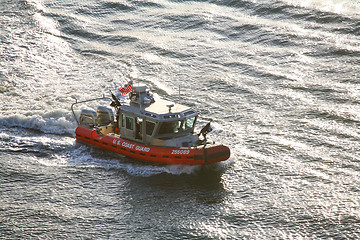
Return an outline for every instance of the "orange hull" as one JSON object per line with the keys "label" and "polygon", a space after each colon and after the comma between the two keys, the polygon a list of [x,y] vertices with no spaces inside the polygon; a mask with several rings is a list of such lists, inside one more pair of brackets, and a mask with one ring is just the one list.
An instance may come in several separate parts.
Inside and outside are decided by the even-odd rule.
{"label": "orange hull", "polygon": [[149,162],[167,164],[203,165],[227,160],[230,156],[230,152],[229,148],[223,145],[216,145],[208,144],[206,148],[203,147],[191,148],[161,147],[157,146],[148,146],[124,139],[111,135],[99,136],[95,130],[81,126],[78,126],[75,131],[77,140],[82,141],[109,151],[115,152],[125,156]]}

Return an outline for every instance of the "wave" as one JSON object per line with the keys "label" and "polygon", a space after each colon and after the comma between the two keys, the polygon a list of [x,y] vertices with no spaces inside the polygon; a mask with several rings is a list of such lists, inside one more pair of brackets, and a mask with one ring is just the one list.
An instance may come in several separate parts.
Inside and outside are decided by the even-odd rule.
{"label": "wave", "polygon": [[208,166],[173,165],[154,165],[132,159],[129,159],[123,156],[83,144],[75,143],[65,150],[57,153],[57,159],[52,159],[46,158],[37,160],[44,165],[64,167],[87,168],[96,168],[108,171],[123,171],[132,176],[141,177],[149,177],[157,175],[166,174],[174,175],[178,176],[183,175],[196,175],[202,171],[210,171],[220,173],[226,170],[231,162],[225,162]]}
{"label": "wave", "polygon": [[41,114],[39,113],[29,112],[26,114],[15,114],[7,116],[3,116],[0,120],[0,126],[11,128],[14,127],[26,128],[27,129],[36,130],[44,133],[48,133],[62,135],[66,135],[75,136],[74,131],[76,127],[76,123],[75,120],[72,120],[70,114],[60,110],[56,110],[58,111],[54,111],[46,112]]}
{"label": "wave", "polygon": [[339,14],[352,15],[359,16],[360,8],[360,3],[359,1],[347,0],[310,0],[305,1],[289,0],[282,0],[286,3],[294,6],[319,10],[325,12],[329,12]]}

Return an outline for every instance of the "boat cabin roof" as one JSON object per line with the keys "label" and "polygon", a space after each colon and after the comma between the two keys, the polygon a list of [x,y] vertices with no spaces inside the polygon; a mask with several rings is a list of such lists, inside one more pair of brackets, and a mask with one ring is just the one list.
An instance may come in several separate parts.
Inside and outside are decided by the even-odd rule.
{"label": "boat cabin roof", "polygon": [[160,121],[169,121],[186,119],[187,118],[197,116],[198,114],[195,110],[189,107],[169,101],[161,99],[155,99],[147,90],[146,92],[146,87],[140,86],[142,87],[133,87],[130,97],[130,103],[121,105],[121,110],[125,112],[129,112],[135,115],[144,117]]}

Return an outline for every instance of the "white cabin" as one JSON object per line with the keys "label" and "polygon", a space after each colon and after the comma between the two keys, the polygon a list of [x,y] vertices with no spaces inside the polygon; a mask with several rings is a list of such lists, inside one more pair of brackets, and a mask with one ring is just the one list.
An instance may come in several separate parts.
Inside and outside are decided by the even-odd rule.
{"label": "white cabin", "polygon": [[183,105],[160,99],[155,99],[150,95],[145,86],[138,87],[134,87],[130,95],[130,103],[121,105],[117,114],[118,122],[118,127],[120,130],[121,137],[127,139],[148,145],[178,147],[188,147],[195,146],[199,139],[198,135],[194,134],[194,130],[198,114],[194,109]]}

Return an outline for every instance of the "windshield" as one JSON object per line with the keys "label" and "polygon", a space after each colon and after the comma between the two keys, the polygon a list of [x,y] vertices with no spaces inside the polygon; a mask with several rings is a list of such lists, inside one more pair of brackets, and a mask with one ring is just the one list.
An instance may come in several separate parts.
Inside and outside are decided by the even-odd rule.
{"label": "windshield", "polygon": [[192,117],[182,121],[179,120],[177,121],[166,122],[162,122],[158,133],[159,135],[168,134],[173,134],[181,132],[187,132],[192,129],[193,129],[195,123],[196,117]]}
{"label": "windshield", "polygon": [[191,117],[193,118],[186,119],[184,122],[183,126],[183,130],[187,131],[188,130],[193,128],[195,121],[195,117]]}
{"label": "windshield", "polygon": [[173,121],[171,122],[163,122],[160,127],[159,131],[159,135],[166,134],[170,134],[179,132],[179,130],[181,125],[181,121]]}

